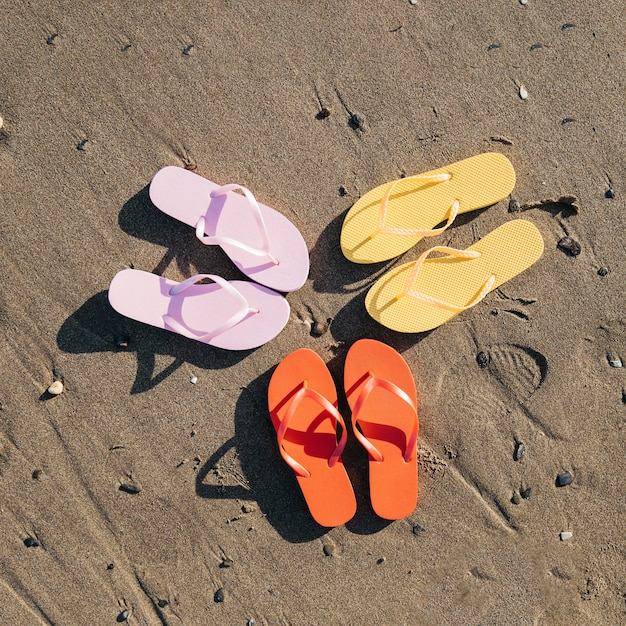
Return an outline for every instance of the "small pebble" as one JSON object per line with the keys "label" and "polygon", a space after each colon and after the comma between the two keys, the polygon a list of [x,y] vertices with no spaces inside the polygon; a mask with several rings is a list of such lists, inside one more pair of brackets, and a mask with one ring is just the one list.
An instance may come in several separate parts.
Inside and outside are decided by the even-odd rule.
{"label": "small pebble", "polygon": [[349,194],[348,193],[347,188],[346,190],[345,186],[340,186],[338,190],[339,194],[342,197],[344,197]]}
{"label": "small pebble", "polygon": [[0,118],[0,129],[3,128],[4,124],[4,121],[1,115]]}
{"label": "small pebble", "polygon": [[235,562],[231,559],[227,557],[223,557],[220,566],[222,568],[229,568],[233,566]]}
{"label": "small pebble", "polygon": [[520,492],[521,497],[524,499],[529,499],[531,495],[532,491],[532,488],[528,487]]}
{"label": "small pebble", "polygon": [[117,617],[117,622],[119,623],[127,621],[131,614],[129,610],[123,610]]}
{"label": "small pebble", "polygon": [[24,545],[28,548],[34,547],[38,547],[41,545],[36,540],[31,537],[27,537],[24,541]]}
{"label": "small pebble", "polygon": [[254,506],[247,504],[243,504],[245,505],[242,505],[241,509],[243,513],[251,513],[255,511],[256,510]]}
{"label": "small pebble", "polygon": [[43,473],[43,470],[39,469],[35,469],[32,474],[32,479],[37,480],[39,480],[41,477]]}
{"label": "small pebble", "polygon": [[386,561],[386,557],[382,557],[378,559],[377,560],[377,564],[382,564]]}
{"label": "small pebble", "polygon": [[214,600],[217,604],[218,603],[224,602],[225,598],[225,592],[223,588],[219,588],[215,593],[214,596]]}
{"label": "small pebble", "polygon": [[322,107],[320,111],[316,114],[316,119],[321,120],[328,118],[330,115],[330,111],[327,107]]}
{"label": "small pebble", "polygon": [[581,247],[579,243],[570,237],[567,236],[560,239],[557,245],[560,249],[567,253],[570,256],[578,256],[581,251]]}
{"label": "small pebble", "polygon": [[360,115],[356,114],[352,114],[348,122],[349,126],[354,130],[364,130],[364,119]]}
{"label": "small pebble", "polygon": [[524,85],[520,83],[519,90],[519,96],[522,100],[526,100],[528,97],[528,92]]}
{"label": "small pebble", "polygon": [[604,267],[602,267],[598,269],[598,275],[602,277],[606,276],[609,272],[608,268]]}
{"label": "small pebble", "polygon": [[561,541],[565,541],[570,539],[573,537],[573,533],[568,531],[566,531],[560,533],[560,537]]}
{"label": "small pebble", "polygon": [[623,367],[623,363],[620,357],[613,358],[609,357],[608,359],[609,365],[613,368],[621,368]]}
{"label": "small pebble", "polygon": [[523,456],[525,451],[525,447],[523,443],[517,441],[514,451],[513,457],[514,461],[519,461],[522,457]]}
{"label": "small pebble", "polygon": [[131,494],[137,494],[141,492],[141,486],[135,483],[131,482],[126,482],[119,485],[119,490]]}
{"label": "small pebble", "polygon": [[409,4],[414,5],[416,5],[418,1],[419,0],[409,0]]}
{"label": "small pebble", "polygon": [[335,545],[328,543],[330,544],[324,544],[323,547],[323,552],[325,556],[329,556],[329,557],[334,555],[336,551],[336,549]]}
{"label": "small pebble", "polygon": [[247,626],[254,626],[256,625],[256,621],[252,618],[250,618],[247,622]]}
{"label": "small pebble", "polygon": [[520,505],[519,504],[521,501],[519,494],[515,493],[513,495],[510,502],[516,505]]}
{"label": "small pebble", "polygon": [[528,2],[528,0],[519,0],[520,4],[522,5],[526,5]]}
{"label": "small pebble", "polygon": [[198,380],[197,376],[192,376],[190,379],[190,383],[194,385],[198,382]]}
{"label": "small pebble", "polygon": [[510,212],[519,212],[521,207],[520,203],[519,201],[515,199],[511,199],[509,203],[508,210]]}
{"label": "small pebble", "polygon": [[159,599],[157,603],[159,608],[164,608],[168,606],[169,604],[168,600],[164,599]]}
{"label": "small pebble", "polygon": [[568,485],[572,483],[573,479],[572,475],[569,471],[565,471],[557,476],[556,481],[556,487],[563,487]]}
{"label": "small pebble", "polygon": [[109,570],[113,570],[115,566],[114,567],[114,563],[109,563],[111,564],[108,564],[106,569]]}
{"label": "small pebble", "polygon": [[477,362],[480,367],[480,368],[484,368],[488,366],[489,362],[489,357],[482,351],[477,354],[476,359]]}
{"label": "small pebble", "polygon": [[311,334],[316,337],[319,337],[325,334],[328,330],[329,326],[327,322],[315,321],[312,326],[311,330]]}
{"label": "small pebble", "polygon": [[418,535],[424,532],[426,532],[426,529],[422,527],[422,526],[418,524],[414,524],[412,528],[412,531],[414,535]]}
{"label": "small pebble", "polygon": [[115,343],[116,347],[121,348],[127,348],[129,344],[129,340],[128,337],[122,336],[115,338]]}
{"label": "small pebble", "polygon": [[64,390],[64,386],[62,382],[57,380],[58,381],[55,381],[49,386],[47,390],[49,394],[53,395],[57,395],[61,394]]}
{"label": "small pebble", "polygon": [[[615,197],[615,192],[613,188],[609,188],[604,194],[605,198],[610,199],[614,199]],[[0,127],[1,129],[1,125],[0,123]],[[0,120],[1,122],[1,117]]]}

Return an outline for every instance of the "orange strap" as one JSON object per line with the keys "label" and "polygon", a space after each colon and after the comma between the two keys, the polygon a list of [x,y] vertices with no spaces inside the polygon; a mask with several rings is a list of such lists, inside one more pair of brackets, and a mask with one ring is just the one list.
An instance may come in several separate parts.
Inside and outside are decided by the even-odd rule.
{"label": "orange strap", "polygon": [[368,374],[369,379],[362,388],[354,405],[352,416],[353,429],[356,437],[365,448],[373,460],[380,462],[384,460],[383,456],[380,452],[363,434],[358,427],[359,412],[376,386],[382,388],[398,397],[409,405],[413,411],[414,417],[411,433],[407,442],[406,448],[403,454],[405,462],[410,462],[417,438],[418,428],[417,409],[412,399],[406,392],[389,380],[377,377],[370,371]]}
{"label": "orange strap", "polygon": [[283,446],[284,436],[291,420],[301,402],[306,398],[314,400],[326,411],[328,418],[333,420],[336,425],[340,425],[343,431],[338,444],[328,461],[329,468],[333,466],[339,458],[347,442],[347,430],[342,417],[335,406],[326,398],[321,394],[315,390],[308,387],[308,381],[304,380],[301,384],[301,388],[296,392],[284,417],[277,431],[277,435],[280,452],[283,458],[290,466],[296,474],[302,477],[310,477],[312,474],[290,455],[286,451]]}

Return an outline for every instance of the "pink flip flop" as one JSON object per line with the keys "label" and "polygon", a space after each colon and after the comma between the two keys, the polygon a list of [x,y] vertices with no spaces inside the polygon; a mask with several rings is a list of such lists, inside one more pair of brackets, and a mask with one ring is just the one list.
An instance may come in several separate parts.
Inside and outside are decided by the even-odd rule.
{"label": "pink flip flop", "polygon": [[[273,209],[257,202],[252,193],[241,185],[235,184],[220,186],[192,172],[176,166],[168,166],[157,172],[150,185],[150,197],[155,206],[165,213],[195,228],[198,239],[208,245],[219,245],[242,272],[255,281],[281,292],[295,291],[301,287],[308,277],[309,265],[309,256],[305,241],[296,227],[284,216]],[[240,189],[244,195],[232,192]]]}
{"label": "pink flip flop", "polygon": [[[281,294],[249,281],[227,281],[217,275],[199,274],[179,283],[145,271],[126,269],[117,273],[111,282],[108,294],[109,302],[116,311],[129,318],[160,328],[172,331],[215,347],[232,350],[245,350],[255,348],[274,338],[286,326],[290,313],[289,304]],[[215,282],[209,284],[195,284],[207,277]]]}

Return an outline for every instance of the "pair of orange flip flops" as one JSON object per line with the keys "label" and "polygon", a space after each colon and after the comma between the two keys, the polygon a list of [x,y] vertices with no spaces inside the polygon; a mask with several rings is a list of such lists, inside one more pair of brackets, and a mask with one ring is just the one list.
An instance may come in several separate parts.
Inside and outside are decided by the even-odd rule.
{"label": "pair of orange flip flops", "polygon": [[[347,522],[354,516],[357,507],[355,494],[341,458],[348,439],[346,424],[338,410],[338,395],[332,376],[322,359],[313,351],[303,348],[293,352],[283,359],[272,375],[268,390],[269,411],[276,431],[281,455],[293,470],[312,516],[321,526],[334,527]],[[370,496],[373,509],[380,517],[391,520],[400,519],[410,514],[416,506],[418,490],[417,461],[417,438],[418,434],[417,397],[414,379],[408,365],[399,353],[389,346],[376,340],[362,339],[353,344],[347,355],[344,368],[344,384],[347,400],[352,412],[352,425],[355,436],[368,452]]]}

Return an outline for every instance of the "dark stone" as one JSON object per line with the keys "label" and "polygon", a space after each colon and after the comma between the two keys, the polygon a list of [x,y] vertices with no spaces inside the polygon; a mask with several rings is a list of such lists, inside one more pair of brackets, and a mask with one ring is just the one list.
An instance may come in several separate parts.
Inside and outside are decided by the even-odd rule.
{"label": "dark stone", "polygon": [[168,600],[164,599],[159,599],[157,604],[159,608],[164,608],[168,606],[169,604]]}
{"label": "dark stone", "polygon": [[31,537],[27,537],[24,541],[24,545],[28,548],[34,547],[38,547],[41,545],[36,540]]}
{"label": "dark stone", "polygon": [[528,487],[520,492],[521,497],[524,499],[529,499],[531,495],[532,489],[533,488]]}
{"label": "dark stone", "polygon": [[119,485],[119,490],[131,494],[137,494],[141,492],[141,486],[135,483],[130,482],[126,482]]}
{"label": "dark stone", "polygon": [[567,236],[560,239],[557,245],[560,249],[567,253],[570,256],[578,256],[581,251],[581,247],[579,243],[570,237]]}
{"label": "dark stone", "polygon": [[328,108],[324,107],[316,114],[316,119],[321,120],[328,118],[330,116],[330,112]]}
{"label": "dark stone", "polygon": [[489,363],[489,357],[482,351],[477,354],[476,359],[477,362],[480,367],[483,368],[487,367]]}
{"label": "dark stone", "polygon": [[565,471],[558,475],[556,479],[555,483],[557,487],[563,487],[568,485],[572,483],[573,479],[572,475],[569,471]]}
{"label": "dark stone", "polygon": [[614,199],[615,197],[615,192],[613,188],[609,188],[605,193],[605,198],[610,199]]}
{"label": "dark stone", "polygon": [[219,588],[215,593],[214,596],[214,600],[216,603],[220,603],[224,602],[225,598],[225,592],[223,588]]}

